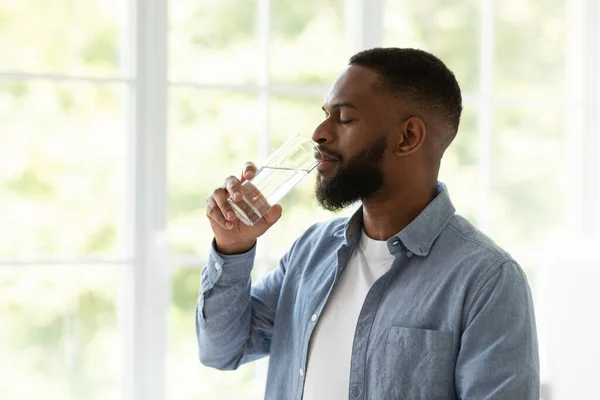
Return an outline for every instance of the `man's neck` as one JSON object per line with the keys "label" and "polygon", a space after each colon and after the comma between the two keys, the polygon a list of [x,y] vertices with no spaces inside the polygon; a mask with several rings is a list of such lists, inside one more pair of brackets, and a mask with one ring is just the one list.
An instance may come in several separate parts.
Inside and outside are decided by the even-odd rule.
{"label": "man's neck", "polygon": [[414,185],[403,190],[399,189],[387,190],[380,192],[370,198],[363,200],[363,204],[364,232],[371,238],[377,240],[386,240],[403,230],[407,226],[418,216],[437,195],[437,185],[426,184],[422,185]]}

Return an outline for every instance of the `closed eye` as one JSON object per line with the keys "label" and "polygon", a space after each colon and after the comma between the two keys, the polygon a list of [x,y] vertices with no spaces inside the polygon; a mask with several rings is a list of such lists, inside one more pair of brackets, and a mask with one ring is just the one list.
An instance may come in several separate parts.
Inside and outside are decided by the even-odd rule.
{"label": "closed eye", "polygon": [[351,123],[355,121],[354,119],[345,120],[339,119],[338,122],[341,125],[343,125]]}

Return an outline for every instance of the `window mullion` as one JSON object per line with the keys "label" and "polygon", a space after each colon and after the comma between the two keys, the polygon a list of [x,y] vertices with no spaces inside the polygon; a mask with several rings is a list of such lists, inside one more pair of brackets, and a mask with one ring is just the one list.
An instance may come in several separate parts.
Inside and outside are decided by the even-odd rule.
{"label": "window mullion", "polygon": [[346,0],[346,44],[348,57],[360,51],[370,48],[382,46],[383,38],[383,0]]}
{"label": "window mullion", "polygon": [[600,15],[600,3],[596,0],[586,0],[585,5],[585,12],[583,16],[583,24],[584,34],[582,39],[584,44],[582,71],[584,85],[582,103],[583,116],[582,167],[583,182],[582,189],[582,225],[581,230],[584,235],[594,236],[600,234],[600,162],[598,156],[600,148],[600,119],[598,111],[600,107]]}
{"label": "window mullion", "polygon": [[480,27],[479,64],[479,101],[477,119],[479,142],[478,148],[479,160],[479,171],[481,182],[481,187],[477,218],[478,226],[484,231],[489,233],[493,227],[491,215],[493,176],[493,160],[492,156],[493,150],[493,73],[495,41],[494,18],[494,0],[481,0]]}
{"label": "window mullion", "polygon": [[167,0],[135,0],[133,4],[133,39],[131,53],[135,55],[131,61],[135,79],[135,87],[131,112],[132,124],[130,147],[129,211],[132,219],[131,245],[134,261],[127,275],[124,297],[126,307],[123,321],[126,338],[124,347],[125,365],[125,400],[161,400],[165,399],[166,316],[170,301],[170,284],[164,237],[166,224],[166,138],[167,120],[166,116],[167,98]]}
{"label": "window mullion", "polygon": [[597,26],[600,22],[600,7],[596,0],[568,0],[567,5],[567,24],[566,75],[567,105],[565,123],[566,156],[567,176],[569,180],[569,190],[565,190],[566,214],[566,227],[578,235],[591,235],[599,233],[600,219],[599,201],[600,191],[600,166],[597,155],[600,150],[600,118],[597,111],[600,107],[600,79],[597,72],[600,68],[600,30]]}

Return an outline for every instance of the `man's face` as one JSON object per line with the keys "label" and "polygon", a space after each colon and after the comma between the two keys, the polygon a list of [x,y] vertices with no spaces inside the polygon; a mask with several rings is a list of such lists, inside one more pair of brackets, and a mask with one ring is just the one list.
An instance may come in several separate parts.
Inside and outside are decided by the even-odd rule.
{"label": "man's face", "polygon": [[336,211],[372,195],[382,188],[385,182],[384,160],[388,143],[388,135],[394,121],[393,114],[395,110],[390,98],[373,90],[378,80],[378,74],[369,69],[351,65],[335,81],[326,98],[323,107],[326,119],[314,130],[313,139],[318,145],[325,159],[317,167],[318,173],[316,187],[316,198],[325,209]]}

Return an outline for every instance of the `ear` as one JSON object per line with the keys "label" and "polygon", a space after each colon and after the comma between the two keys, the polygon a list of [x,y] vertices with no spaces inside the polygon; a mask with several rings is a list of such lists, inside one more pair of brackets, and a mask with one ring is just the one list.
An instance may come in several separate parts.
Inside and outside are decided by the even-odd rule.
{"label": "ear", "polygon": [[418,151],[422,146],[425,140],[426,134],[426,128],[422,119],[416,116],[412,116],[405,120],[401,125],[399,131],[398,139],[395,145],[394,153],[399,156],[404,156],[412,154]]}

